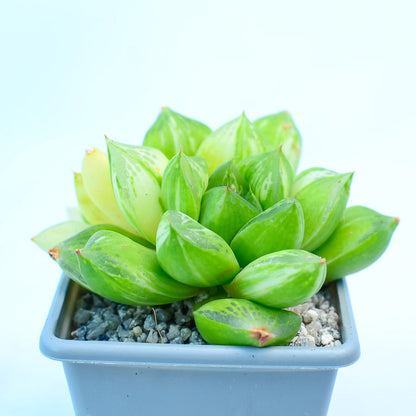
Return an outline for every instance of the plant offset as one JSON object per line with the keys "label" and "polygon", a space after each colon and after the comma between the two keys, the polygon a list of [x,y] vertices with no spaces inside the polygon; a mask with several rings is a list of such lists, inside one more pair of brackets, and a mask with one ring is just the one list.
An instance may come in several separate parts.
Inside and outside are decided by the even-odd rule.
{"label": "plant offset", "polygon": [[252,123],[244,114],[214,131],[205,125],[164,107],[144,138],[143,146],[124,144],[106,138],[108,154],[93,148],[87,151],[82,164],[82,172],[73,175],[80,216],[47,229],[32,239],[57,262],[68,277],[90,291],[116,302],[128,305],[163,305],[194,297],[205,291],[206,301],[194,305],[194,319],[200,333],[208,343],[258,346],[287,345],[300,329],[301,320],[298,314],[282,309],[298,305],[317,293],[323,285],[365,268],[380,257],[388,245],[399,220],[360,206],[346,207],[353,175],[320,168],[312,168],[296,174],[301,148],[301,137],[289,113],[283,112],[261,118]]}

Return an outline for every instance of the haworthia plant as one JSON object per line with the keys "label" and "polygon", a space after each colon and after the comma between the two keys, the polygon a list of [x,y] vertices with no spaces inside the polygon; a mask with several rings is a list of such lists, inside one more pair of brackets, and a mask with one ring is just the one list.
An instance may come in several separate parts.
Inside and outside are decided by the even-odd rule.
{"label": "haworthia plant", "polygon": [[304,230],[304,221],[302,209],[299,203],[292,198],[287,198],[280,201],[247,222],[234,237],[230,245],[234,252],[241,266],[245,266],[256,259],[264,255],[286,249],[299,249],[303,240]]}
{"label": "haworthia plant", "polygon": [[201,212],[199,222],[206,227],[219,235],[229,244],[237,232],[251,219],[259,214],[259,209],[252,205],[245,199],[236,193],[227,186],[222,186],[213,188],[206,192],[202,200]]}
{"label": "haworthia plant", "polygon": [[80,210],[73,219],[50,228],[32,239],[55,259],[66,275],[85,288],[114,301],[129,304],[156,305],[174,302],[206,292],[194,306],[195,323],[208,343],[259,346],[286,345],[299,329],[300,317],[291,312],[278,310],[302,303],[319,291],[322,285],[367,267],[384,252],[398,223],[398,219],[382,215],[368,208],[358,206],[346,208],[353,173],[342,174],[323,168],[308,169],[295,177],[301,149],[301,137],[289,113],[283,112],[263,117],[251,123],[244,114],[212,132],[203,124],[164,107],[146,135],[143,146],[135,146],[107,140],[108,154],[95,149],[87,150],[81,172],[73,175]]}
{"label": "haworthia plant", "polygon": [[278,308],[283,308],[300,304],[318,292],[324,283],[326,272],[325,259],[305,251],[292,249],[294,250],[284,250],[266,255],[254,261],[244,268],[225,288],[231,297],[248,299],[269,307]]}
{"label": "haworthia plant", "polygon": [[177,210],[182,212],[194,219],[198,221],[201,204],[201,200],[207,186],[209,174],[208,167],[204,159],[197,157],[188,157],[181,149],[169,162],[165,170],[161,187],[162,197],[165,209],[170,210]]}
{"label": "haworthia plant", "polygon": [[250,187],[264,209],[269,208],[282,199],[289,196],[294,178],[293,171],[281,148],[269,152],[253,155],[242,160],[237,166],[249,184]]}
{"label": "haworthia plant", "polygon": [[331,281],[339,279],[347,275],[360,271],[377,260],[384,253],[399,222],[398,217],[391,217],[383,215],[366,207],[358,206],[346,208],[343,218],[329,239],[315,251],[316,254],[327,259],[327,281]]}
{"label": "haworthia plant", "polygon": [[207,161],[211,173],[222,164],[233,158],[237,162],[250,155],[266,151],[267,147],[266,140],[256,126],[248,120],[244,113],[240,117],[235,119],[209,134],[203,142],[198,150],[197,155],[204,157]]}
{"label": "haworthia plant", "polygon": [[159,264],[154,250],[143,246],[124,236],[113,231],[102,230],[95,233],[88,241],[84,248],[76,250],[77,256],[82,277],[91,289],[96,293],[106,298],[116,302],[132,305],[156,305],[170,303],[192,297],[199,293],[200,289],[185,285],[174,280],[163,271]]}
{"label": "haworthia plant", "polygon": [[242,345],[258,347],[263,347],[275,345],[287,345],[299,330],[301,324],[301,320],[299,316],[293,312],[282,310],[270,309],[245,299],[218,299],[206,303],[194,311],[195,322],[199,331],[205,340],[210,344],[231,345]]}
{"label": "haworthia plant", "polygon": [[271,149],[275,149],[281,146],[284,153],[291,165],[294,173],[296,172],[298,165],[301,152],[302,141],[301,136],[289,112],[285,111],[284,111],[257,119],[254,123],[260,130],[268,141]]}
{"label": "haworthia plant", "polygon": [[180,282],[195,286],[206,287],[215,286],[227,283],[239,272],[240,268],[233,252],[226,242],[218,235],[203,226],[188,216],[178,211],[167,211],[163,216],[157,233],[156,250],[159,263],[168,274]]}
{"label": "haworthia plant", "polygon": [[131,226],[153,244],[156,242],[156,234],[158,225],[164,210],[162,202],[161,189],[162,175],[168,163],[167,159],[159,150],[148,147],[128,145],[109,140],[107,140],[111,171],[111,177],[115,196],[120,207]]}
{"label": "haworthia plant", "polygon": [[189,156],[194,156],[201,143],[207,136],[211,132],[210,128],[202,123],[184,116],[166,107],[162,107],[162,110],[154,123],[147,132],[143,141],[143,145],[156,148],[163,152],[169,160],[181,149]]}
{"label": "haworthia plant", "polygon": [[313,251],[326,241],[335,229],[342,217],[348,200],[353,173],[340,174],[319,168],[313,168],[301,173],[295,180],[293,195],[295,199],[299,201],[303,210],[305,221],[305,230],[302,248],[308,251]]}
{"label": "haworthia plant", "polygon": [[95,148],[92,148],[86,151],[82,166],[82,175],[83,185],[89,197],[104,215],[110,219],[112,223],[131,232],[135,232],[124,216],[117,203],[112,186],[110,174],[109,162],[107,154]]}

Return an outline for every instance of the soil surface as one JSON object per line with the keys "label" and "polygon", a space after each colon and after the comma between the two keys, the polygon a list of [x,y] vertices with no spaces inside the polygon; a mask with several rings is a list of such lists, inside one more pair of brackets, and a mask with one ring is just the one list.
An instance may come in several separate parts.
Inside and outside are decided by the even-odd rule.
{"label": "soil surface", "polygon": [[[170,343],[179,344],[206,344],[199,333],[194,322],[192,310],[194,299],[186,300],[167,305],[154,307],[142,306],[129,306],[116,303],[91,293],[87,293],[78,300],[73,318],[73,325],[75,329],[71,332],[72,338],[80,340],[98,340],[120,342]],[[329,347],[341,345],[341,340],[339,316],[332,301],[328,291],[323,290],[304,303],[287,309],[297,313],[302,319],[301,328],[289,345],[312,347],[316,346]]]}

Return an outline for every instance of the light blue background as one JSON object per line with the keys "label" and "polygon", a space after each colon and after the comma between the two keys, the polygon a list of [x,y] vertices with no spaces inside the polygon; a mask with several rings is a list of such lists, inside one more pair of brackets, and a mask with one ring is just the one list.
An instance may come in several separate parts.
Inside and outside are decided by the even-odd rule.
{"label": "light blue background", "polygon": [[402,219],[386,254],[371,268],[348,278],[362,349],[360,362],[339,372],[329,416],[406,414],[414,406],[415,340],[415,269],[414,265],[415,201],[416,26],[414,20],[416,9],[413,1],[239,1],[186,1],[118,2],[98,1],[17,1],[0,3],[0,173],[1,183],[0,232],[1,325],[0,336],[0,415],[73,415],[72,408],[61,365],[40,356],[37,343],[60,273],[58,267],[30,241],[31,237],[50,225],[65,220],[67,207],[76,204],[71,172],[79,170],[84,150],[91,146],[104,147],[104,134],[119,141],[139,144],[163,104],[216,128],[245,110],[251,119],[284,109],[290,110],[303,136],[304,144],[301,167],[322,166],[342,172],[356,171],[349,204],[362,204]]}

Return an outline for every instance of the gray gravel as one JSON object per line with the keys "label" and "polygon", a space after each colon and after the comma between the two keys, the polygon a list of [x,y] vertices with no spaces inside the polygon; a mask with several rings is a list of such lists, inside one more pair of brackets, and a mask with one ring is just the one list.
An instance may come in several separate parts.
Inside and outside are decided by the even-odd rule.
{"label": "gray gravel", "polygon": [[206,344],[196,328],[193,318],[192,310],[193,300],[187,300],[157,307],[123,305],[113,302],[91,293],[87,293],[78,300],[73,318],[73,325],[76,329],[70,333],[74,339],[83,340],[99,340],[129,342],[186,344]]}
{"label": "gray gravel", "polygon": [[[76,329],[70,333],[74,339],[83,340],[100,340],[122,342],[162,343],[206,345],[194,323],[192,311],[193,300],[186,300],[166,305],[153,307],[143,306],[128,306],[113,302],[91,293],[87,293],[78,300],[73,318],[73,325]],[[321,292],[302,304],[288,309],[299,314],[302,319],[301,328],[290,344],[297,346],[321,346],[328,347],[341,345],[341,336],[339,330],[339,318],[327,292]]]}
{"label": "gray gravel", "polygon": [[335,306],[331,304],[331,300],[329,294],[325,292],[320,292],[304,303],[287,309],[292,311],[301,316],[302,320],[301,327],[298,333],[293,339],[289,345],[313,347],[316,346],[331,347],[341,345],[341,336],[339,328],[340,322],[338,313],[336,311]]}

